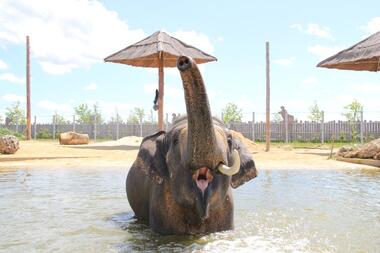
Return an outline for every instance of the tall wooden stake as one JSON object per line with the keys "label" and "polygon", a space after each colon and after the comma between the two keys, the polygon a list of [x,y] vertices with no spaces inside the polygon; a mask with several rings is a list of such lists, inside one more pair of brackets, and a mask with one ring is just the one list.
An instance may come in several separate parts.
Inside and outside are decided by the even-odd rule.
{"label": "tall wooden stake", "polygon": [[30,51],[29,36],[26,36],[26,82],[26,87],[27,101],[26,105],[27,109],[26,130],[26,140],[30,140],[31,138],[31,110],[30,91]]}
{"label": "tall wooden stake", "polygon": [[267,153],[270,149],[270,73],[269,46],[269,42],[266,42],[266,151]]}
{"label": "tall wooden stake", "polygon": [[158,70],[159,74],[159,97],[158,101],[159,105],[158,114],[158,130],[160,131],[164,130],[163,119],[164,113],[163,109],[164,103],[164,61],[162,52],[159,52],[159,66]]}

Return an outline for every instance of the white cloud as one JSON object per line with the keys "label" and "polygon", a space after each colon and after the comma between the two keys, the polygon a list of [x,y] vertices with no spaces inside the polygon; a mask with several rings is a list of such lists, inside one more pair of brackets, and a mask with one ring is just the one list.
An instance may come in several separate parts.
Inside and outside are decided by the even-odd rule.
{"label": "white cloud", "polygon": [[26,97],[24,96],[22,96],[14,94],[6,94],[2,96],[2,99],[9,102],[16,102],[25,103],[26,99]]}
{"label": "white cloud", "polygon": [[351,89],[356,93],[371,94],[379,94],[380,92],[380,83],[370,83],[366,82],[368,83],[360,83],[351,85]]}
{"label": "white cloud", "polygon": [[124,103],[112,102],[101,100],[97,101],[93,100],[88,100],[84,102],[87,103],[92,109],[92,105],[96,104],[96,102],[99,106],[101,113],[106,117],[108,117],[115,114],[116,110],[117,110],[120,115],[124,117],[127,117],[131,109],[138,106],[136,106],[132,104]]}
{"label": "white cloud", "polygon": [[92,91],[93,91],[97,89],[97,84],[95,83],[91,83],[83,88],[85,89],[83,90]]}
{"label": "white cloud", "polygon": [[44,71],[50,74],[57,75],[65,74],[70,72],[70,71],[78,66],[77,64],[73,64],[55,63],[47,61],[40,61],[39,63]]}
{"label": "white cloud", "polygon": [[8,67],[6,63],[0,59],[0,69],[6,69]]}
{"label": "white cloud", "polygon": [[224,41],[224,37],[220,36],[218,37],[217,38],[218,43],[219,42],[223,42]]}
{"label": "white cloud", "polygon": [[309,88],[313,87],[314,85],[318,83],[318,81],[316,77],[312,76],[311,76],[307,78],[302,81],[302,87]]}
{"label": "white cloud", "polygon": [[0,75],[0,80],[6,81],[14,83],[25,83],[25,79],[20,77],[18,77],[11,73],[5,73]]}
{"label": "white cloud", "polygon": [[209,38],[207,35],[193,31],[186,31],[180,30],[172,33],[168,32],[171,36],[175,37],[184,42],[187,44],[191,45],[211,55],[214,51],[214,47]]}
{"label": "white cloud", "polygon": [[312,23],[310,23],[305,27],[300,24],[295,24],[291,25],[291,28],[293,28],[301,32],[319,37],[333,40],[333,36],[332,35],[329,27],[323,27],[318,24]]}
{"label": "white cloud", "polygon": [[336,46],[330,47],[322,46],[318,44],[317,45],[311,46],[309,46],[307,50],[311,53],[317,56],[321,59],[323,59],[331,56],[335,54],[344,49],[344,47]]}
{"label": "white cloud", "polygon": [[115,11],[108,10],[103,4],[98,1],[78,1],[74,0],[58,1],[47,1],[39,0],[33,1],[21,0],[17,1],[11,0],[5,0],[0,3],[0,41],[11,44],[25,44],[25,35],[29,33],[32,54],[40,63],[43,69],[50,74],[62,74],[67,73],[78,67],[88,66],[94,63],[99,62],[108,55],[122,48],[143,38],[145,33],[140,29],[130,29],[126,22],[121,19]]}
{"label": "white cloud", "polygon": [[38,107],[44,109],[51,111],[57,111],[58,113],[71,111],[72,107],[70,104],[61,104],[57,103],[47,100],[41,100],[43,101],[39,101],[37,104]]}
{"label": "white cloud", "polygon": [[295,60],[295,58],[294,57],[290,57],[288,58],[276,59],[272,61],[275,63],[275,64],[288,67],[292,65],[293,65],[293,64]]}
{"label": "white cloud", "polygon": [[292,24],[290,27],[295,29],[301,32],[303,32],[303,28],[301,24]]}
{"label": "white cloud", "polygon": [[380,31],[380,17],[374,17],[376,18],[372,18],[366,25],[359,27],[363,30],[369,35]]}

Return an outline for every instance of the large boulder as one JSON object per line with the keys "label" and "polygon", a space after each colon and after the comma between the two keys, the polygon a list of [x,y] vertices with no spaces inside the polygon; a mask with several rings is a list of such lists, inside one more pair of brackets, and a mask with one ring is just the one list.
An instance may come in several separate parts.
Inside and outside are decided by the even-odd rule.
{"label": "large boulder", "polygon": [[337,155],[346,158],[356,158],[371,159],[375,159],[380,160],[380,138],[375,140],[374,140],[360,147],[352,149],[347,149],[343,147],[338,151]]}
{"label": "large boulder", "polygon": [[0,136],[0,153],[5,154],[14,154],[19,148],[19,141],[16,136],[10,135]]}
{"label": "large boulder", "polygon": [[89,142],[89,138],[88,134],[81,134],[74,132],[64,132],[66,133],[61,133],[59,136],[59,141],[61,145],[73,145],[88,144]]}

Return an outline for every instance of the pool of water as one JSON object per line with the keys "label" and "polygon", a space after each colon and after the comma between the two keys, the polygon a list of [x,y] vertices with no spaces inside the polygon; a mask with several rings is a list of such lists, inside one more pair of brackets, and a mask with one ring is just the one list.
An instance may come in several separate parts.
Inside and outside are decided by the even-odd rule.
{"label": "pool of water", "polygon": [[235,213],[235,230],[200,236],[161,236],[154,233],[145,226],[136,222],[126,198],[124,186],[126,170],[120,169],[39,169],[27,170],[18,170],[0,171],[0,252],[150,252],[162,251],[177,252],[361,252],[380,252],[380,171],[341,171],[319,170],[312,171],[292,170],[272,170],[262,171],[258,178],[234,191]]}

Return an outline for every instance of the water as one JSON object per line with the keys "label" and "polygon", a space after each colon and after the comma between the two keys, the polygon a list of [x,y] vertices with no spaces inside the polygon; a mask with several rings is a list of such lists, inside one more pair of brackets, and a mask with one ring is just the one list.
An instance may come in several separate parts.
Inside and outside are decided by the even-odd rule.
{"label": "water", "polygon": [[156,251],[173,252],[380,252],[380,171],[328,171],[276,170],[262,171],[258,178],[234,191],[235,213],[235,230],[202,236],[159,236],[135,221],[126,197],[124,186],[126,171],[121,169],[71,169],[37,170],[12,170],[0,172],[0,252],[109,252]]}

